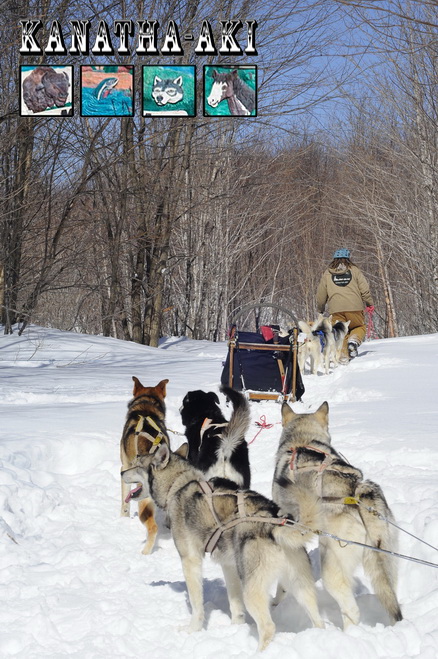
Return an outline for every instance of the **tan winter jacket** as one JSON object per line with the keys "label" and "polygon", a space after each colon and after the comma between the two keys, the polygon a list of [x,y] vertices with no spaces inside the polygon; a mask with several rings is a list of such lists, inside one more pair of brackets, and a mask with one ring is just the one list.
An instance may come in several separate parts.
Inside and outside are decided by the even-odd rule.
{"label": "tan winter jacket", "polygon": [[317,307],[319,312],[323,313],[327,302],[327,313],[331,313],[354,311],[362,311],[364,307],[373,305],[373,300],[370,293],[368,283],[360,269],[356,266],[352,265],[349,269],[344,272],[340,272],[328,269],[322,275],[317,291]]}

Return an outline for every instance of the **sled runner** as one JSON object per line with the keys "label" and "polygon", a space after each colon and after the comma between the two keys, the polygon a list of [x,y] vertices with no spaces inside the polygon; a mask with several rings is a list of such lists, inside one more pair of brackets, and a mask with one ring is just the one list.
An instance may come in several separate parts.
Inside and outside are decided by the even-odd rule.
{"label": "sled runner", "polygon": [[[221,376],[221,383],[243,392],[252,400],[264,400],[293,401],[300,400],[304,392],[304,387],[302,381],[297,358],[297,342],[298,330],[296,326],[297,321],[291,312],[277,305],[265,303],[243,306],[235,317],[231,325],[227,356]],[[293,325],[285,331],[280,330],[280,326],[275,324],[261,325],[259,331],[242,331],[238,325],[238,319],[252,311],[263,307],[272,307],[288,317],[288,322],[292,319]]]}

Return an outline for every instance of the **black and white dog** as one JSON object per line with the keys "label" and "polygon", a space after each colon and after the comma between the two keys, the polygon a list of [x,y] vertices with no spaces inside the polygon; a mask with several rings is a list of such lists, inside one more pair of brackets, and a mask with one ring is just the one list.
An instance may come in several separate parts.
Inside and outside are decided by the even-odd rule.
{"label": "black and white dog", "polygon": [[225,478],[234,482],[242,489],[248,489],[250,485],[250,469],[248,453],[248,447],[245,437],[249,427],[250,419],[249,403],[241,393],[223,385],[220,390],[232,403],[233,411],[228,422],[221,411],[219,398],[216,393],[199,390],[188,392],[185,396],[180,410],[181,416],[189,446],[187,459],[194,466],[203,471],[206,476],[206,480],[215,477]]}
{"label": "black and white dog", "polygon": [[341,361],[341,357],[344,338],[347,334],[350,321],[337,321],[332,325],[332,314],[328,319],[319,313],[318,319],[310,324],[301,320],[297,323],[302,333],[298,338],[300,345],[298,357],[301,372],[304,372],[305,361],[310,356],[310,367],[313,374],[317,373],[319,367],[323,367],[327,375],[332,362],[335,368]]}

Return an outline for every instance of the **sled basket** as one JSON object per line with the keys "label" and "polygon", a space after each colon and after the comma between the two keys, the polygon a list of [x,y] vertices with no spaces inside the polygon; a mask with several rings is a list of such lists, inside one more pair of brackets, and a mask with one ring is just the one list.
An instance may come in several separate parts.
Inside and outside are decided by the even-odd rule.
{"label": "sled basket", "polygon": [[[232,322],[228,347],[228,352],[221,377],[221,383],[243,392],[247,395],[250,400],[284,400],[293,401],[300,400],[304,392],[304,388],[297,360],[297,341],[298,331],[295,318],[291,312],[277,305],[265,303],[253,305],[247,305],[241,309]],[[285,332],[280,331],[279,325],[273,324],[260,326],[260,331],[243,331],[238,328],[237,319],[253,309],[262,307],[273,307],[290,317],[293,321],[293,326]]]}

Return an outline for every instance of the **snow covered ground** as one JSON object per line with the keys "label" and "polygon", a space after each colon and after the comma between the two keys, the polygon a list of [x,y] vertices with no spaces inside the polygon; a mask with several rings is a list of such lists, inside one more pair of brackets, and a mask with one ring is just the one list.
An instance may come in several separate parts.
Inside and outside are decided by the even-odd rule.
{"label": "snow covered ground", "polygon": [[[191,389],[217,390],[227,345],[171,338],[156,349],[105,338],[31,327],[21,337],[0,335],[0,657],[40,657],[184,659],[246,659],[257,654],[257,633],[250,617],[245,625],[231,627],[225,589],[219,567],[207,556],[203,578],[207,617],[203,631],[192,634],[177,630],[189,619],[187,593],[179,559],[168,530],[162,525],[156,550],[148,557],[140,554],[145,533],[136,517],[120,519],[119,442],[134,374],[147,386],[168,378],[168,428],[183,431],[178,411],[184,394]],[[296,411],[313,410],[326,399],[329,403],[333,445],[382,488],[399,524],[410,533],[438,547],[438,389],[437,378],[438,334],[364,343],[360,357],[329,375],[306,376],[304,401],[293,406]],[[262,656],[269,659],[286,656],[291,659],[362,659],[400,657],[438,658],[438,572],[435,568],[396,558],[399,570],[399,598],[405,619],[391,628],[364,575],[358,574],[357,592],[362,624],[341,632],[338,607],[317,581],[319,601],[326,629],[311,629],[306,617],[290,596],[273,612],[278,634]],[[253,487],[269,497],[280,426],[280,407],[276,402],[251,403],[253,422],[249,437]],[[399,552],[438,564],[437,552],[409,535],[401,533]],[[259,431],[255,423],[263,414],[273,427]],[[174,449],[183,441],[176,433],[171,439]],[[316,565],[317,550],[309,548]]]}

